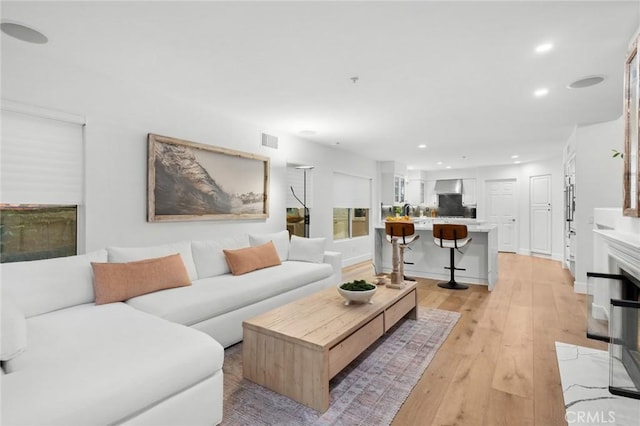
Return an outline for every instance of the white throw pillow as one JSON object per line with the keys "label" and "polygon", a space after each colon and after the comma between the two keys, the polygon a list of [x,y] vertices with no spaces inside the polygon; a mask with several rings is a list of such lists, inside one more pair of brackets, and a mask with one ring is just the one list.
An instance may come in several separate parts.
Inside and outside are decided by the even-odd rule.
{"label": "white throw pillow", "polygon": [[289,252],[289,232],[286,230],[274,233],[260,234],[250,234],[249,236],[250,246],[259,246],[269,242],[269,241],[273,241],[281,261],[285,261],[288,260]]}
{"label": "white throw pillow", "polygon": [[241,237],[202,241],[192,241],[193,258],[197,271],[199,279],[222,275],[231,273],[222,249],[237,249],[249,246],[248,236],[246,234]]}
{"label": "white throw pillow", "polygon": [[103,249],[81,255],[29,261],[6,263],[2,264],[2,296],[9,295],[24,315],[27,318],[85,303],[91,303],[95,300],[91,262],[107,262],[107,251]]}
{"label": "white throw pillow", "polygon": [[163,257],[178,253],[182,256],[183,261],[191,280],[194,281],[198,279],[198,273],[193,259],[191,245],[190,241],[177,242],[162,245],[143,247],[108,247],[108,261],[112,263],[125,263],[148,259]]}
{"label": "white throw pillow", "polygon": [[0,361],[7,361],[17,356],[26,350],[27,344],[27,328],[25,316],[14,302],[5,294],[2,295],[1,311],[1,348]]}
{"label": "white throw pillow", "polygon": [[295,261],[300,261],[316,263],[322,263],[324,259],[325,238],[305,238],[292,235],[290,244],[288,260]]}

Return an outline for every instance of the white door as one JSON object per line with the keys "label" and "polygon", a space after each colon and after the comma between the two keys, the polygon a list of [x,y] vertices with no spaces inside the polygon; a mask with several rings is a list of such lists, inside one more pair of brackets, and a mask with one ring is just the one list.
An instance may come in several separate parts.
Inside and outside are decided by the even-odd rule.
{"label": "white door", "polygon": [[505,252],[516,252],[518,244],[516,182],[515,178],[506,180],[490,180],[486,182],[486,190],[487,220],[491,223],[498,225],[498,250]]}
{"label": "white door", "polygon": [[537,253],[551,255],[552,230],[551,225],[551,175],[530,176],[530,209],[531,213],[530,230],[530,249],[532,253]]}

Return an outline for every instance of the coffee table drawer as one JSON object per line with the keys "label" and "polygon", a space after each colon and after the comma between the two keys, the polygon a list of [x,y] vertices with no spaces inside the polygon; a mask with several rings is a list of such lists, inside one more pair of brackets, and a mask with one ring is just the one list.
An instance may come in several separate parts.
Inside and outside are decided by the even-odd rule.
{"label": "coffee table drawer", "polygon": [[345,367],[354,359],[380,337],[384,334],[384,323],[383,314],[381,313],[365,325],[338,344],[329,350],[329,378],[333,377]]}
{"label": "coffee table drawer", "polygon": [[391,328],[403,317],[412,309],[416,307],[416,292],[417,291],[413,290],[397,302],[388,308],[385,312],[385,332]]}

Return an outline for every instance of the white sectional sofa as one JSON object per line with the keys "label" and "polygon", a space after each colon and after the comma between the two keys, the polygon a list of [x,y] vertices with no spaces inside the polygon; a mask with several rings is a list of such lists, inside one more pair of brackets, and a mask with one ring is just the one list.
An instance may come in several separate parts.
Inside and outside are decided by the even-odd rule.
{"label": "white sectional sofa", "polygon": [[[212,425],[222,421],[222,367],[225,347],[241,341],[243,320],[326,287],[338,284],[341,278],[341,258],[340,253],[309,250],[310,245],[324,244],[321,240],[289,243],[288,233],[281,233],[245,236],[215,241],[189,241],[144,248],[124,248],[112,247],[87,254],[64,258],[6,264],[2,265],[2,373],[0,377],[2,425]],[[192,285],[151,292],[122,302],[96,305],[91,262],[127,262],[163,256],[180,253]],[[272,239],[282,261],[280,265],[257,270],[243,275],[231,275],[222,250],[261,244]]]}

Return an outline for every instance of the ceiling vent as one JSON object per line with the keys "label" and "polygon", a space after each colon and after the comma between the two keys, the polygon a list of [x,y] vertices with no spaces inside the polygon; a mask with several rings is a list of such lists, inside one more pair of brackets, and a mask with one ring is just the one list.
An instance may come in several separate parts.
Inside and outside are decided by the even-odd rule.
{"label": "ceiling vent", "polygon": [[264,133],[262,133],[262,145],[265,146],[275,149],[279,148],[278,147],[278,138],[275,136]]}
{"label": "ceiling vent", "polygon": [[29,43],[40,44],[45,44],[48,42],[48,38],[44,34],[37,30],[26,25],[15,22],[4,21],[0,23],[0,30],[4,33],[15,38]]}
{"label": "ceiling vent", "polygon": [[569,88],[574,89],[578,89],[590,87],[601,83],[605,80],[605,76],[588,76],[590,77],[585,77],[575,81],[567,86]]}

